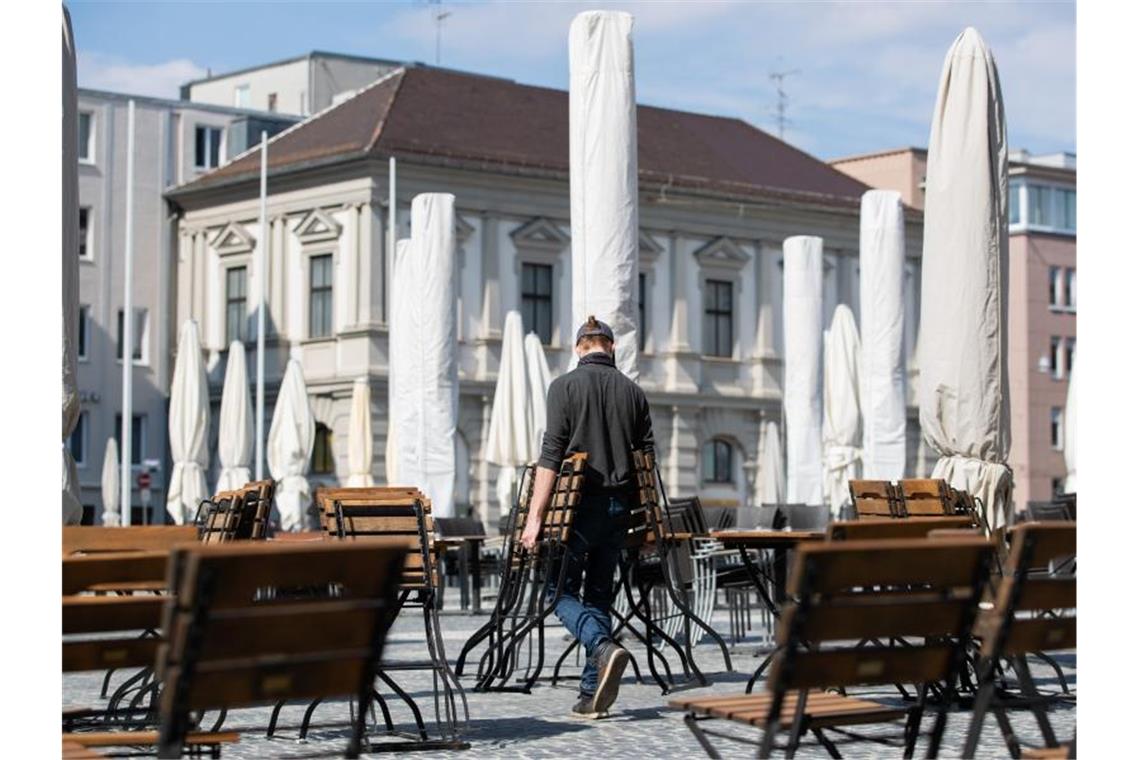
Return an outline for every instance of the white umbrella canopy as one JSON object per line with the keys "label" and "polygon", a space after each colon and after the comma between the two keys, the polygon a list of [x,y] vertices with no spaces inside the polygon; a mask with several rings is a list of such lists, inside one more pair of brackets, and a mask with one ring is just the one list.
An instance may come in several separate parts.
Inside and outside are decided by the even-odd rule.
{"label": "white umbrella canopy", "polygon": [[861,344],[853,313],[847,305],[841,303],[835,310],[830,328],[824,336],[823,431],[824,465],[825,469],[824,484],[825,496],[833,517],[839,517],[844,504],[850,502],[848,480],[860,478],[862,450],[858,447],[861,439],[861,411],[859,395]]}
{"label": "white umbrella canopy", "polygon": [[78,130],[76,63],[74,39],[68,10],[64,6],[62,22],[62,305],[63,331],[62,354],[62,523],[79,524],[82,518],[82,507],[79,500],[78,474],[68,443],[78,421],[80,408],[77,380],[77,335],[79,315],[78,271],[79,219],[77,138]]}
{"label": "white umbrella canopy", "polygon": [[237,489],[251,481],[250,464],[254,441],[254,423],[250,396],[244,344],[239,341],[233,341],[229,348],[219,415],[218,455],[221,468],[215,492]]}
{"label": "white umbrella canopy", "polygon": [[388,407],[388,420],[385,450],[385,478],[389,486],[399,485],[401,481],[400,476],[397,409],[396,393],[398,368],[401,362],[396,358],[404,355],[400,349],[400,341],[411,328],[407,321],[409,317],[405,300],[408,294],[404,284],[410,282],[411,274],[408,270],[411,244],[411,239],[405,238],[397,242],[393,257],[393,282],[395,286],[391,288],[391,311],[389,317]]}
{"label": "white umbrella canopy", "polygon": [[516,470],[533,458],[533,410],[530,404],[527,367],[524,345],[522,318],[518,311],[512,310],[506,314],[503,327],[499,369],[488,428],[486,456],[487,461],[500,467],[496,487],[496,492],[500,509],[505,511],[511,503]]}
{"label": "white umbrella canopy", "polygon": [[926,187],[919,352],[919,417],[926,442],[941,455],[931,475],[982,500],[990,529],[999,529],[1011,521],[1012,472],[1007,465],[1011,437],[1008,362],[1008,171],[1005,115],[997,69],[992,54],[977,31],[968,27],[955,41],[945,57],[929,140]]}
{"label": "white umbrella canopy", "polygon": [[101,476],[101,492],[103,504],[102,525],[107,526],[117,526],[121,524],[120,500],[120,468],[117,443],[113,437],[107,440]]}
{"label": "white umbrella canopy", "polygon": [[531,412],[530,417],[533,427],[529,436],[532,446],[527,461],[534,461],[539,457],[542,439],[546,429],[547,408],[546,397],[552,378],[551,371],[540,338],[532,332],[527,334],[524,340],[524,352],[526,361],[528,394]]}
{"label": "white umbrella canopy", "polygon": [[796,235],[784,241],[784,331],[785,335],[784,398],[787,445],[787,498],[789,502],[816,505],[823,505],[822,420],[822,238]]}
{"label": "white umbrella canopy", "polygon": [[860,218],[860,300],[862,340],[862,362],[860,376],[863,419],[863,478],[894,481],[903,477],[906,463],[906,359],[904,347],[905,291],[905,247],[903,206],[898,191],[870,190],[862,196]]}
{"label": "white umbrella canopy", "polygon": [[1075,365],[1070,371],[1069,381],[1064,416],[1064,447],[1063,451],[1067,472],[1065,487],[1065,493],[1075,493],[1077,489],[1077,460],[1076,453],[1077,449],[1076,426],[1077,404],[1076,379]]}
{"label": "white umbrella canopy", "polygon": [[761,504],[768,505],[785,503],[786,485],[786,476],[778,423],[774,421],[768,421],[764,424],[763,441],[763,458],[761,492]]}
{"label": "white umbrella canopy", "polygon": [[306,527],[305,511],[310,501],[310,486],[305,476],[308,472],[315,435],[315,422],[311,409],[300,363],[290,358],[277,396],[267,442],[267,462],[271,475],[277,482],[275,497],[281,528],[289,532],[298,532]]}
{"label": "white umbrella canopy", "polygon": [[[571,219],[572,303],[573,330],[591,314],[611,325],[615,336],[616,366],[630,378],[637,380],[637,284],[639,240],[637,135],[632,30],[633,18],[629,13],[614,11],[587,11],[576,15],[569,30],[569,148]],[[571,355],[570,368],[576,366],[577,356]]]}
{"label": "white umbrella canopy", "polygon": [[208,496],[205,472],[208,465],[207,436],[209,425],[209,405],[207,379],[197,323],[189,318],[181,327],[172,382],[168,422],[171,453],[173,464],[166,504],[167,512],[176,524],[183,524],[192,519],[200,502]]}
{"label": "white umbrella canopy", "polygon": [[348,487],[372,487],[374,483],[371,472],[373,447],[371,417],[371,391],[367,378],[358,378],[354,382],[349,421],[348,440],[348,455],[349,475],[347,483]]}

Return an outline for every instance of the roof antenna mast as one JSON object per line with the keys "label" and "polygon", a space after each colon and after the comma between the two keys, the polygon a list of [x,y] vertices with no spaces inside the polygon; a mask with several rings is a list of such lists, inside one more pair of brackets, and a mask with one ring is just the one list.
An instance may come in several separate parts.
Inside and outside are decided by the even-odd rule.
{"label": "roof antenna mast", "polygon": [[435,63],[438,67],[441,62],[441,45],[443,21],[452,15],[452,11],[444,11],[442,8],[442,0],[428,0],[428,4],[436,7],[432,14],[436,27],[436,40]]}
{"label": "roof antenna mast", "polygon": [[784,88],[784,78],[801,73],[799,69],[774,72],[769,73],[770,80],[776,82],[777,98],[777,124],[780,141],[784,141],[785,135],[785,130],[788,120],[786,115],[788,100],[788,95]]}

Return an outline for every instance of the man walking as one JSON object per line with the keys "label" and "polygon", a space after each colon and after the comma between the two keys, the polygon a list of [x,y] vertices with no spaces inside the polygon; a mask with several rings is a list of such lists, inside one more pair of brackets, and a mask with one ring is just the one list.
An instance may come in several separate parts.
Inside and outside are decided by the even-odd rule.
{"label": "man walking", "polygon": [[[575,351],[579,358],[578,368],[552,381],[547,396],[547,425],[536,473],[532,502],[522,540],[528,551],[535,546],[561,461],[570,454],[584,452],[588,455],[581,501],[576,511],[567,548],[569,556],[565,580],[554,611],[583,648],[587,657],[581,680],[579,698],[572,714],[589,719],[603,717],[615,701],[623,672],[631,656],[612,639],[610,609],[614,591],[614,575],[628,530],[630,510],[636,490],[632,458],[632,450],[653,451],[653,435],[648,403],[641,389],[614,366],[614,335],[610,327],[591,315],[577,331]],[[557,578],[552,578],[547,589],[548,601],[557,594]]]}

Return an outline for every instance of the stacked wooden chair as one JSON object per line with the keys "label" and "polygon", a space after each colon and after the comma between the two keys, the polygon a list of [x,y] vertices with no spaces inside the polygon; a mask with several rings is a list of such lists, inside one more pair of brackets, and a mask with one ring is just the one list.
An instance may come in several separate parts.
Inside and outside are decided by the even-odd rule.
{"label": "stacked wooden chair", "polygon": [[545,622],[553,612],[558,597],[547,598],[546,590],[549,585],[562,589],[566,571],[566,547],[585,481],[586,453],[568,456],[560,465],[535,550],[527,551],[521,540],[526,525],[533,496],[535,465],[525,467],[519,489],[507,520],[508,534],[504,550],[497,598],[489,620],[466,641],[457,659],[456,672],[462,674],[468,656],[482,646],[475,674],[477,691],[530,691],[539,678],[545,664]]}
{"label": "stacked wooden chair", "polygon": [[240,489],[220,492],[200,504],[195,519],[201,541],[206,544],[220,543],[238,540],[261,540],[268,536],[269,519],[275,487],[274,480],[263,480],[248,483]]}
{"label": "stacked wooden chair", "polygon": [[[979,691],[962,756],[968,758],[974,757],[987,714],[992,713],[997,721],[1012,757],[1075,757],[1076,739],[1060,742],[1049,720],[1047,708],[1051,703],[1075,698],[1070,695],[1043,695],[1037,688],[1026,661],[1026,655],[1075,649],[1077,586],[1073,559],[1076,554],[1076,523],[1059,521],[1020,524],[1010,530],[1012,543],[992,610],[982,616],[975,631],[982,639]],[[1031,709],[1045,746],[1033,748],[1023,746],[1007,715],[1008,710],[1019,707]],[[998,672],[1004,662],[1010,665],[1017,678],[1020,694],[1014,697],[1002,693],[998,686]]]}
{"label": "stacked wooden chair", "polygon": [[984,514],[975,501],[968,493],[952,488],[942,479],[902,479],[896,484],[889,481],[879,480],[849,480],[849,491],[856,518],[863,519],[893,518],[898,519],[968,516],[972,519],[974,526],[988,530],[984,523]]}
{"label": "stacked wooden chair", "polygon": [[[767,693],[674,700],[669,705],[685,711],[685,722],[711,758],[718,756],[711,737],[748,741],[741,736],[708,729],[709,720],[726,720],[761,729],[759,757],[770,757],[780,736],[787,736],[783,748],[791,757],[809,732],[834,757],[839,741],[864,740],[904,747],[904,757],[913,756],[932,684],[952,682],[967,655],[967,645],[992,558],[993,544],[979,536],[940,540],[833,541],[800,547],[789,585],[793,598],[782,613],[778,638],[779,651],[769,671]],[[913,705],[897,706],[858,695],[831,693],[823,689],[899,683],[916,683],[918,698]],[[942,740],[950,701],[939,699],[926,756],[934,757]],[[901,737],[857,735],[850,726],[891,722],[905,720]],[[874,643],[910,637],[922,642],[905,648]]]}

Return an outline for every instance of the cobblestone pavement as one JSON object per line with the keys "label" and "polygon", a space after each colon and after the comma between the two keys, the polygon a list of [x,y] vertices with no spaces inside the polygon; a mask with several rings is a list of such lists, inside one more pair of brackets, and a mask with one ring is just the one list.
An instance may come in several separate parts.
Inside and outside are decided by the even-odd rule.
{"label": "cobblestone pavement", "polygon": [[[669,699],[647,676],[644,684],[635,683],[632,667],[626,671],[621,691],[610,717],[595,722],[571,718],[568,712],[576,697],[576,680],[553,687],[540,683],[532,693],[472,693],[473,678],[463,677],[471,718],[465,737],[472,747],[467,753],[452,751],[418,752],[416,758],[461,757],[465,754],[504,758],[589,757],[599,758],[700,757],[704,754],[682,721],[681,713],[666,706]],[[242,732],[239,744],[226,747],[222,756],[232,758],[302,757],[315,755],[338,756],[347,744],[348,705],[344,700],[319,705],[307,742],[296,740],[305,704],[288,705],[282,712],[275,739],[264,738],[270,712],[268,707],[230,711],[223,728]],[[742,693],[747,679],[760,660],[752,657],[760,638],[755,633],[736,648],[732,658],[735,672],[726,672],[717,646],[702,643],[697,649],[697,662],[711,680],[709,686],[677,693],[706,695]],[[385,660],[424,658],[424,639],[416,618],[405,614],[390,633]],[[441,617],[446,649],[452,663],[466,639],[487,617],[448,612]],[[98,693],[102,674],[65,675],[63,701],[66,705],[99,704]],[[430,673],[397,672],[397,680],[419,703],[430,726],[432,688]],[[961,711],[950,714],[942,748],[942,757],[957,757],[964,742],[970,713]],[[994,718],[987,719],[979,757],[1008,757]],[[901,751],[879,744],[865,742],[841,747],[845,757],[901,757]],[[1024,709],[1009,712],[1016,731],[1033,745],[1042,743],[1033,716]],[[1059,738],[1071,737],[1075,729],[1075,708],[1066,706],[1051,709],[1050,718]],[[1031,658],[1031,668],[1040,688],[1053,692],[1060,688],[1054,671]],[[722,739],[715,743],[725,758],[755,757],[755,747]],[[547,631],[548,657],[558,655],[565,645],[563,629],[552,619]],[[403,731],[414,728],[409,711],[394,698],[390,702],[394,720]],[[1076,689],[1076,653],[1057,657],[1071,689]],[[725,731],[741,738],[757,738],[760,731],[716,721]],[[821,747],[808,737],[798,755],[805,758],[828,757]],[[891,689],[860,690],[858,695],[898,702],[898,693]],[[718,610],[713,622],[718,631],[728,630],[727,613]],[[644,673],[644,648],[630,645]],[[891,735],[892,731],[867,727],[866,733]],[[575,673],[577,668],[571,661],[564,672]],[[924,753],[925,739],[919,743],[919,757]],[[385,741],[382,733],[372,732],[377,741]],[[934,720],[928,716],[923,725],[927,729]]]}

